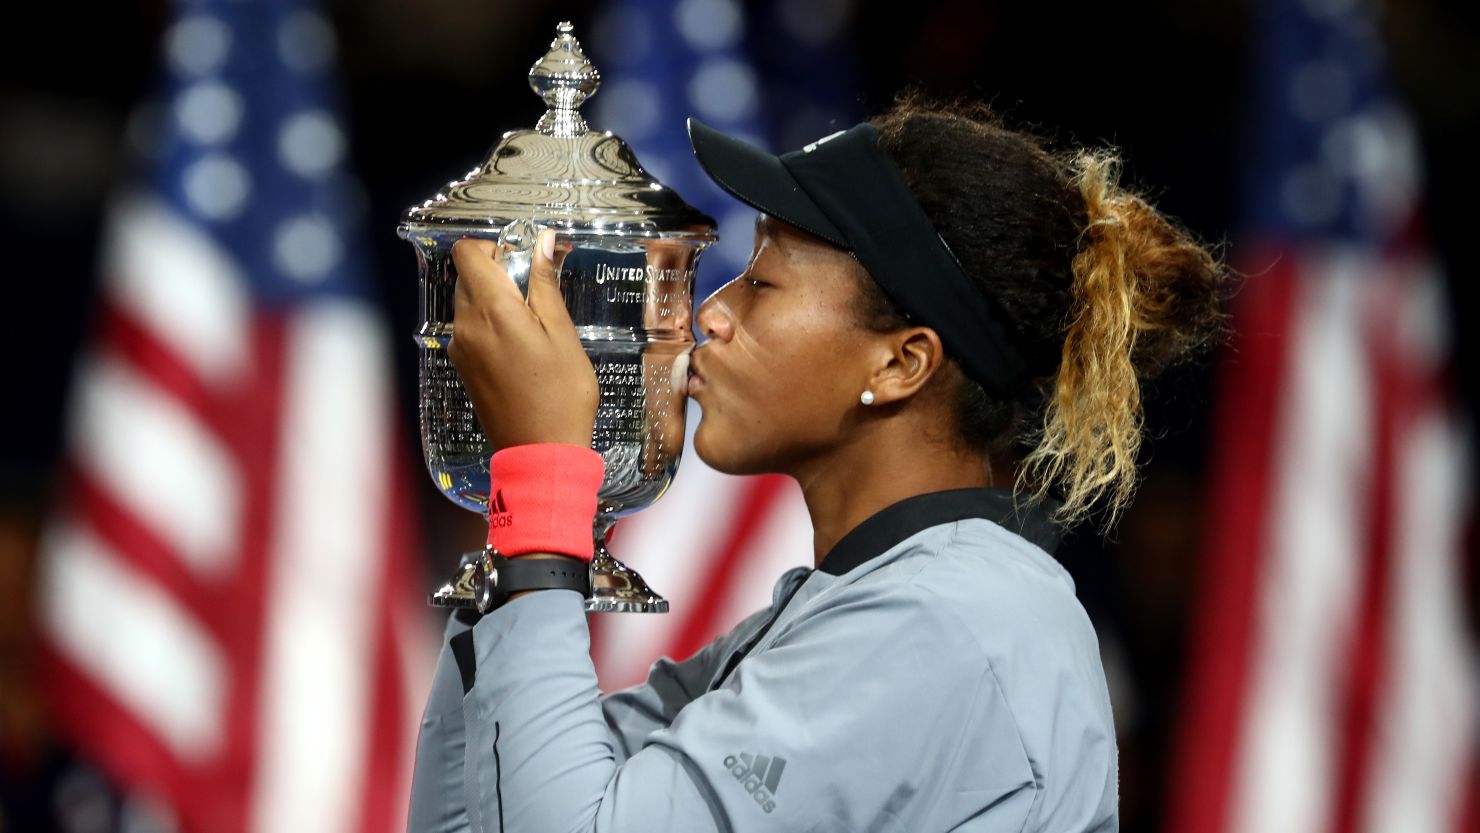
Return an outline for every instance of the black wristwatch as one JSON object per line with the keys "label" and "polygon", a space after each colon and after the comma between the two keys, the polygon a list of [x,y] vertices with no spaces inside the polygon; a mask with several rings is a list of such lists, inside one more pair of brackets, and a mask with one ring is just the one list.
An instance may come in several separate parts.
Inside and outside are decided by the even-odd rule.
{"label": "black wristwatch", "polygon": [[572,559],[520,558],[510,559],[489,546],[479,554],[476,563],[473,592],[475,604],[479,613],[486,614],[503,604],[511,594],[528,590],[567,589],[578,591],[584,599],[590,596],[590,569],[588,562]]}

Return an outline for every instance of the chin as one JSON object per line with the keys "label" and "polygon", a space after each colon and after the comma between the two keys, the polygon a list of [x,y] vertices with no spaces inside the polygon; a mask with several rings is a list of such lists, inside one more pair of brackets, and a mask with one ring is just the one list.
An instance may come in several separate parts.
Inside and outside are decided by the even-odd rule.
{"label": "chin", "polygon": [[715,447],[716,443],[711,441],[709,428],[710,420],[701,413],[700,424],[696,427],[693,439],[693,451],[706,465],[715,470],[727,474],[734,474],[726,464],[726,456],[722,453],[724,449]]}
{"label": "chin", "polygon": [[758,461],[747,457],[747,451],[754,451],[744,443],[738,442],[735,432],[727,432],[716,424],[701,411],[701,419],[694,433],[693,452],[710,468],[727,475],[745,475],[765,473],[768,469]]}

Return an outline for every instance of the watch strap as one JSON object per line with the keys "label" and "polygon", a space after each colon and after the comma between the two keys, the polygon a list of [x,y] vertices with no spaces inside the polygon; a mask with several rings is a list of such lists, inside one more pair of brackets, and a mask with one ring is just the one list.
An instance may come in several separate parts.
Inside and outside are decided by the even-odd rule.
{"label": "watch strap", "polygon": [[502,604],[514,593],[534,590],[567,589],[579,592],[583,598],[590,596],[590,566],[588,562],[567,558],[509,558],[490,547],[485,549],[479,559],[475,584],[475,600],[480,613],[488,613]]}

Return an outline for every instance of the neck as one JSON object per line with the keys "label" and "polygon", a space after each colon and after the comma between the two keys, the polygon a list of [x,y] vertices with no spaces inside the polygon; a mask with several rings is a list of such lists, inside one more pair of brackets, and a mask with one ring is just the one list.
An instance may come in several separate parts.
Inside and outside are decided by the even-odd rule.
{"label": "neck", "polygon": [[[811,461],[791,473],[801,487],[814,532],[814,564],[819,564],[843,536],[869,517],[900,500],[922,494],[960,488],[989,487],[995,482],[985,457],[941,442],[922,441],[914,426],[899,425],[900,420],[882,420],[824,458]],[[1000,475],[996,478],[997,484],[1011,482]]]}

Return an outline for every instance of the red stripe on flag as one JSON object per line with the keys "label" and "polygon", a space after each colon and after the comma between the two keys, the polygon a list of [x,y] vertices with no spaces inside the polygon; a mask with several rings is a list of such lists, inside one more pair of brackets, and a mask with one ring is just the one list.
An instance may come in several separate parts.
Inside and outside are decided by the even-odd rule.
{"label": "red stripe on flag", "polygon": [[405,584],[386,582],[377,601],[383,603],[377,609],[387,614],[377,618],[371,659],[373,667],[365,682],[372,687],[373,699],[364,732],[366,738],[362,796],[359,806],[359,818],[351,829],[367,833],[390,833],[405,826],[406,797],[399,792],[403,787],[400,776],[405,764],[402,759],[405,731],[403,723],[408,712],[403,697],[404,681],[400,672],[402,661],[396,631],[400,623],[391,611],[396,605],[397,589]]}
{"label": "red stripe on flag", "polygon": [[1389,659],[1392,596],[1397,505],[1393,482],[1397,474],[1398,435],[1404,428],[1416,390],[1404,380],[1396,337],[1403,300],[1390,274],[1372,295],[1373,304],[1364,310],[1365,364],[1370,370],[1373,455],[1373,465],[1367,486],[1371,504],[1365,507],[1365,521],[1363,563],[1358,567],[1351,637],[1346,664],[1347,674],[1336,689],[1342,696],[1334,761],[1337,767],[1333,796],[1332,833],[1353,833],[1361,827],[1371,754],[1377,730],[1379,703]]}
{"label": "red stripe on flag", "polygon": [[222,827],[223,833],[244,832],[250,816],[258,741],[259,702],[264,674],[268,575],[278,565],[272,565],[278,464],[284,411],[283,380],[288,359],[284,347],[290,322],[280,317],[258,315],[252,329],[251,378],[238,397],[241,403],[234,425],[243,452],[238,459],[246,496],[243,514],[241,567],[234,589],[235,632],[229,641],[234,675],[228,709],[226,776],[234,787],[229,826]]}
{"label": "red stripe on flag", "polygon": [[730,525],[719,538],[721,542],[719,550],[705,562],[707,569],[701,592],[669,645],[666,655],[680,661],[691,656],[716,636],[741,562],[769,516],[774,505],[784,491],[785,479],[780,475],[762,475],[751,478],[742,488],[729,515]]}
{"label": "red stripe on flag", "polygon": [[218,640],[222,635],[218,626],[223,591],[231,591],[230,575],[224,583],[213,586],[203,583],[190,573],[184,562],[160,536],[137,516],[128,511],[112,494],[75,463],[70,463],[63,477],[66,492],[75,509],[65,522],[87,527],[110,551],[116,558],[153,583],[210,629]]}
{"label": "red stripe on flag", "polygon": [[214,389],[204,380],[164,341],[118,306],[107,302],[106,295],[99,311],[98,325],[101,344],[105,345],[107,353],[122,359],[215,434],[224,439],[230,434],[227,428],[239,392]]}
{"label": "red stripe on flag", "polygon": [[[261,668],[266,584],[275,497],[274,469],[280,431],[283,322],[260,320],[251,335],[250,373],[224,397],[195,401],[189,411],[203,418],[209,413],[230,413],[230,421],[216,427],[224,444],[232,450],[244,496],[239,551],[232,561],[237,570],[222,580],[224,591],[215,597],[203,593],[185,572],[160,538],[77,471],[74,522],[90,522],[123,560],[182,602],[205,631],[211,632],[229,667],[222,752],[217,759],[189,766],[173,758],[169,748],[81,669],[45,647],[47,693],[61,729],[84,754],[97,761],[119,783],[147,794],[164,795],[181,816],[183,830],[242,833],[247,816],[257,737],[256,715]],[[165,380],[171,394],[189,386],[180,362],[160,343],[119,316],[109,318],[109,339],[95,348],[106,355],[119,347],[152,378]],[[170,673],[166,667],[150,673]]]}
{"label": "red stripe on flag", "polygon": [[1453,833],[1474,833],[1480,829],[1480,736],[1477,735],[1468,767],[1468,776],[1462,780],[1457,798]]}
{"label": "red stripe on flag", "polygon": [[1206,560],[1198,588],[1201,616],[1194,624],[1188,678],[1175,752],[1166,830],[1215,833],[1228,827],[1231,784],[1239,739],[1258,601],[1258,583],[1266,541],[1274,456],[1292,340],[1290,330],[1299,303],[1301,286],[1294,264],[1287,258],[1248,280],[1235,304],[1233,320],[1236,336],[1223,367],[1215,436]]}
{"label": "red stripe on flag", "polygon": [[408,480],[398,446],[386,449],[388,462],[386,502],[377,516],[386,522],[385,532],[380,538],[385,545],[379,561],[380,583],[377,596],[376,642],[372,650],[373,670],[367,682],[373,686],[373,701],[367,715],[366,769],[358,820],[351,829],[367,833],[393,833],[404,828],[409,797],[402,777],[408,766],[405,721],[408,714],[399,631],[411,625],[402,619],[412,601],[406,589],[415,586],[406,559],[415,549],[411,504],[398,486]]}

